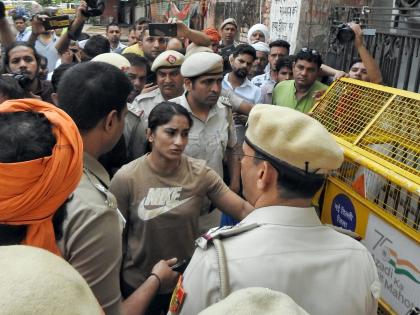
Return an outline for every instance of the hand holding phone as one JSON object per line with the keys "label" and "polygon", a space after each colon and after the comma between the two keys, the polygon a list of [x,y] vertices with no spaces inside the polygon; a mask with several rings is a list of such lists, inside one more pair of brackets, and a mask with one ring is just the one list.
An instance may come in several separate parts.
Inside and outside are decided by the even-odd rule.
{"label": "hand holding phone", "polygon": [[181,261],[172,266],[171,267],[172,270],[181,273],[183,273],[186,269],[190,261],[190,259],[185,259]]}
{"label": "hand holding phone", "polygon": [[149,32],[150,36],[156,36],[163,37],[161,36],[168,37],[176,37],[177,35],[177,24],[172,24],[174,23],[169,24],[165,23],[152,23],[150,24],[149,25]]}

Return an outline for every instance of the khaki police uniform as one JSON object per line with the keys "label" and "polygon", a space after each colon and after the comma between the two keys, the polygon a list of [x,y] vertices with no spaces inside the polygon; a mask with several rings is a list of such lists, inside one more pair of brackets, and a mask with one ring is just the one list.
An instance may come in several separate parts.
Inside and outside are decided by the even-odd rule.
{"label": "khaki police uniform", "polygon": [[159,88],[150,92],[138,95],[132,104],[128,104],[128,112],[125,119],[124,135],[126,144],[129,161],[133,160],[140,157],[145,154],[145,150],[147,141],[146,136],[146,132],[148,124],[148,117],[152,109],[158,104],[164,101],[164,100]]}
{"label": "khaki police uniform", "polygon": [[[186,295],[179,314],[197,314],[208,306],[228,296],[230,292],[249,287],[266,287],[289,295],[295,302],[312,315],[332,315],[377,314],[377,303],[380,293],[380,284],[374,260],[366,248],[360,243],[346,235],[339,233],[330,227],[322,225],[313,207],[298,207],[294,198],[288,198],[286,194],[275,203],[264,201],[265,193],[260,191],[260,207],[254,210],[234,228],[223,228],[209,233],[195,242],[198,246],[185,273],[182,285]],[[328,171],[339,168],[343,161],[343,151],[324,127],[313,118],[292,109],[270,105],[256,105],[250,112],[247,131],[245,136],[247,145],[251,148],[276,169],[287,171],[304,180],[313,180],[321,183]],[[262,166],[251,161],[242,161],[248,167],[254,168],[243,180],[244,189],[252,199],[255,178]],[[271,195],[277,190],[275,183],[267,181],[265,187]],[[302,199],[310,203],[310,196]],[[269,174],[275,170],[268,170]]]}
{"label": "khaki police uniform", "polygon": [[[241,222],[241,226],[254,226],[251,230],[222,239],[226,260],[230,290],[231,292],[248,287],[264,287],[288,294],[296,303],[313,315],[344,314],[348,315],[361,314],[376,314],[380,286],[374,261],[365,247],[355,240],[328,227],[321,224],[314,208],[296,208],[275,206],[255,210]],[[183,285],[186,295],[180,314],[197,314],[202,310],[221,299],[219,268],[217,251],[213,245],[202,239],[198,243],[204,248],[198,247],[184,275]]]}
{"label": "khaki police uniform", "polygon": [[193,125],[189,132],[188,139],[188,143],[184,151],[186,155],[199,159],[205,160],[208,166],[215,170],[223,179],[223,161],[226,149],[235,147],[236,141],[236,136],[231,113],[231,109],[218,101],[210,110],[206,121],[203,121],[194,115],[189,105],[185,94],[170,101],[181,105],[187,109],[193,121]]}
{"label": "khaki police uniform", "polygon": [[84,152],[84,166],[83,175],[79,184],[66,206],[67,216],[63,224],[63,237],[58,243],[63,258],[71,264],[83,277],[89,285],[98,301],[106,314],[121,315],[121,296],[119,282],[119,277],[122,254],[122,237],[123,219],[117,208],[117,203],[115,198],[108,190],[110,182],[109,175],[99,162],[88,154]]}

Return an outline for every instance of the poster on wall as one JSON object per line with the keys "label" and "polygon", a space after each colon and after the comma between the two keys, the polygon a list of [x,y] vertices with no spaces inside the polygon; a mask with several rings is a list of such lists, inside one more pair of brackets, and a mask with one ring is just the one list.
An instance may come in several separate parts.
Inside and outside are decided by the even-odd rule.
{"label": "poster on wall", "polygon": [[414,306],[420,307],[420,248],[419,244],[374,214],[370,214],[367,229],[366,237],[363,243],[371,253],[377,267],[379,278],[382,284],[381,293],[382,299],[386,302],[399,314],[405,314]]}
{"label": "poster on wall", "polygon": [[296,44],[297,34],[299,23],[300,12],[301,6],[301,0],[272,0],[271,6],[270,17],[270,37],[272,40],[279,39],[287,41],[291,44],[291,48],[290,53],[294,53],[295,48]]}
{"label": "poster on wall", "polygon": [[177,20],[181,21],[188,26],[190,22],[190,15],[191,5],[192,1],[179,1],[178,5],[171,1],[163,0],[156,0],[151,2],[151,16],[153,21],[162,23],[166,22],[170,18],[177,18]]}

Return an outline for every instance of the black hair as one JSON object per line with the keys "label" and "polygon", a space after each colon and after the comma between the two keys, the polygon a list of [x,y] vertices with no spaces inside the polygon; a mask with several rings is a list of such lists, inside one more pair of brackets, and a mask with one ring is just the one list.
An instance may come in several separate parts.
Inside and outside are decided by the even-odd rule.
{"label": "black hair", "polygon": [[148,122],[148,127],[152,132],[156,130],[156,128],[167,123],[176,115],[181,115],[187,118],[190,128],[192,127],[193,121],[188,112],[185,108],[179,104],[173,102],[165,101],[160,103],[153,108],[149,115]]}
{"label": "black hair", "polygon": [[52,154],[52,150],[56,142],[55,137],[53,133],[51,124],[44,114],[32,112],[15,112],[11,113],[0,113],[0,162],[4,163],[21,162],[36,159],[44,156],[48,156]]}
{"label": "black hair", "polygon": [[[0,163],[11,163],[28,161],[51,155],[54,147],[56,143],[56,139],[53,132],[52,125],[43,113],[31,112],[4,112],[0,114]],[[0,224],[0,246],[7,245],[18,245],[25,239],[27,231],[27,225],[16,225]],[[63,234],[62,225],[67,214],[65,206],[66,202],[59,207],[53,217],[53,223],[56,240],[60,240]]]}
{"label": "black hair", "polygon": [[12,76],[8,75],[1,75],[0,78],[0,92],[3,96],[4,98],[9,99],[16,99],[25,98],[25,92],[19,84]]}
{"label": "black hair", "polygon": [[114,26],[118,26],[116,27],[120,28],[119,24],[118,24],[115,22],[110,22],[106,27],[106,32],[108,32],[109,28],[109,27]]}
{"label": "black hair", "polygon": [[45,56],[41,55],[40,56],[40,60],[39,58],[40,62],[43,61],[45,61],[48,66],[48,60]]}
{"label": "black hair", "polygon": [[34,46],[33,46],[26,42],[21,41],[17,41],[6,47],[3,58],[3,73],[7,73],[9,72],[8,68],[9,68],[10,57],[9,55],[10,51],[19,46],[30,48],[33,51],[34,57],[37,63],[37,71],[39,70],[40,60],[40,56],[37,52]]}
{"label": "black hair", "polygon": [[21,15],[14,15],[12,18],[15,23],[17,20],[23,20],[25,22],[27,21],[26,17],[25,17]]}
{"label": "black hair", "polygon": [[245,139],[246,143],[252,147],[255,151],[254,158],[254,162],[257,166],[262,160],[264,160],[271,164],[276,170],[278,175],[277,184],[279,196],[286,199],[301,199],[299,198],[307,199],[312,198],[325,182],[325,175],[321,174],[314,174],[308,173],[293,166],[277,159],[264,152],[254,145]]}
{"label": "black hair", "polygon": [[302,48],[295,56],[295,62],[297,62],[299,60],[303,60],[317,64],[318,68],[319,69],[323,63],[321,55],[316,51],[309,48]]}
{"label": "black hair", "polygon": [[134,53],[127,53],[122,55],[124,57],[128,60],[131,66],[138,67],[145,67],[147,68],[148,63],[146,59],[145,58]]}
{"label": "black hair", "polygon": [[62,64],[54,70],[51,79],[51,83],[53,88],[53,92],[56,93],[58,88],[59,83],[62,77],[67,70],[76,65],[76,63],[71,63],[67,64]]}
{"label": "black hair", "polygon": [[285,57],[279,58],[279,59],[276,63],[275,69],[277,70],[275,71],[280,71],[281,68],[286,67],[290,69],[294,68],[293,67],[294,57],[292,56],[287,56]]}
{"label": "black hair", "polygon": [[88,39],[85,45],[83,50],[86,55],[91,59],[101,54],[110,52],[110,44],[109,42],[106,38],[101,35],[94,35]]}
{"label": "black hair", "polygon": [[290,49],[290,45],[287,41],[283,40],[276,40],[272,42],[269,45],[270,51],[272,47],[282,47],[287,49],[289,54]]}
{"label": "black hair", "polygon": [[233,52],[233,56],[235,59],[238,55],[243,54],[247,54],[252,56],[254,61],[256,58],[256,50],[251,45],[245,44],[241,44],[237,46],[236,46]]}
{"label": "black hair", "polygon": [[149,18],[145,17],[141,17],[137,20],[136,20],[133,26],[134,26],[135,29],[137,25],[145,24],[146,23],[148,24],[152,22]]}
{"label": "black hair", "polygon": [[[148,120],[148,127],[153,133],[156,129],[156,128],[169,122],[175,115],[179,115],[183,116],[188,119],[190,129],[193,125],[193,121],[187,110],[181,105],[173,102],[165,101],[160,103],[153,108],[149,115]],[[146,153],[151,152],[151,145],[148,140],[146,143]]]}
{"label": "black hair", "polygon": [[105,117],[114,109],[120,114],[126,106],[127,99],[132,89],[132,85],[130,81],[123,71],[112,65],[101,62],[87,62],[78,64],[67,70],[58,85],[58,99],[59,107],[68,113],[72,118],[81,132],[91,130]]}
{"label": "black hair", "polygon": [[357,63],[363,63],[362,59],[358,58],[355,58],[350,65],[349,70],[350,71],[353,66]]}

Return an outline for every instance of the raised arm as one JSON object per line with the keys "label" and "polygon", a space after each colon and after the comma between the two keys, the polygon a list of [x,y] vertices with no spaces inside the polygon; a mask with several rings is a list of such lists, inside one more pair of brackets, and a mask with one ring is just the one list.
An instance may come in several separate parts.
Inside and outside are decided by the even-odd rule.
{"label": "raised arm", "polygon": [[62,54],[68,50],[70,42],[73,38],[75,41],[75,37],[77,37],[77,34],[81,33],[83,27],[86,20],[86,18],[84,14],[83,14],[86,10],[87,9],[87,5],[85,1],[81,1],[76,13],[75,19],[74,19],[67,32],[63,34],[57,42],[55,47],[60,54]]}
{"label": "raised arm", "polygon": [[3,1],[0,1],[0,42],[3,47],[8,46],[12,44],[15,40],[11,27],[5,16],[5,7]]}
{"label": "raised arm", "polygon": [[382,84],[383,81],[380,69],[375,60],[363,43],[363,33],[360,25],[352,22],[349,25],[355,33],[355,37],[354,44],[358,51],[360,57],[365,67],[369,78],[372,83]]}
{"label": "raised arm", "polygon": [[191,29],[183,23],[180,21],[175,20],[177,19],[169,19],[168,23],[176,23],[178,31],[177,32],[177,37],[180,38],[187,38],[192,42],[199,46],[206,46],[206,47],[211,45],[211,42],[209,38],[203,32]]}

